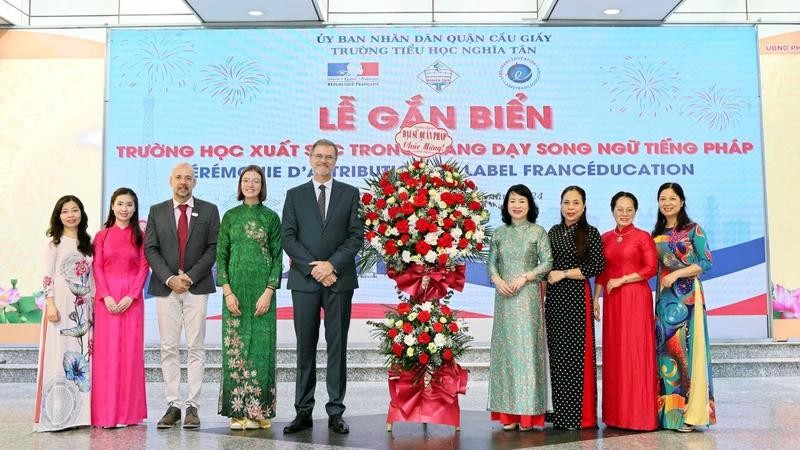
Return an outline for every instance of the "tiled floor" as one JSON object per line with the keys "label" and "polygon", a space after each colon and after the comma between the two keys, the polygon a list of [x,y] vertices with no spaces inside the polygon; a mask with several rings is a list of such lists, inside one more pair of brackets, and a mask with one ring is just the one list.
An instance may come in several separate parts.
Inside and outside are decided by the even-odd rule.
{"label": "tiled floor", "polygon": [[31,384],[0,384],[0,449],[83,449],[144,448],[239,449],[262,448],[293,449],[320,449],[338,447],[388,449],[501,449],[555,446],[568,449],[622,449],[645,448],[678,449],[774,448],[779,449],[800,448],[798,433],[800,421],[800,378],[724,378],[715,380],[718,426],[685,435],[669,431],[636,433],[607,429],[579,431],[556,431],[549,429],[525,433],[502,431],[498,424],[489,422],[486,407],[487,382],[471,382],[467,396],[461,397],[462,429],[458,434],[451,427],[405,423],[396,425],[392,435],[385,431],[385,415],[388,395],[385,383],[349,383],[345,416],[351,427],[351,433],[345,437],[329,433],[326,426],[324,382],[318,385],[314,430],[283,437],[282,428],[294,415],[292,383],[279,383],[278,415],[271,431],[229,431],[227,419],[216,415],[218,385],[205,385],[200,410],[202,425],[199,430],[187,431],[179,429],[156,430],[155,423],[164,411],[162,384],[148,384],[149,419],[143,425],[121,429],[82,429],[52,433],[32,433],[30,424],[35,386]]}

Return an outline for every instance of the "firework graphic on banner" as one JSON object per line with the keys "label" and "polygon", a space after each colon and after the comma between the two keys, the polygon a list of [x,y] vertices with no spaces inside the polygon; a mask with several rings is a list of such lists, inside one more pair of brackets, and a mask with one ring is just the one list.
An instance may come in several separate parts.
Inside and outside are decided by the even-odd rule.
{"label": "firework graphic on banner", "polygon": [[209,93],[212,98],[218,98],[226,105],[238,106],[246,102],[251,102],[261,93],[262,87],[269,83],[269,78],[262,70],[256,61],[243,61],[231,56],[222,64],[205,66],[201,71],[203,75],[201,91]]}
{"label": "firework graphic on banner", "polygon": [[689,99],[686,107],[687,115],[695,117],[699,123],[715,130],[722,130],[738,125],[743,117],[743,112],[749,110],[750,104],[744,97],[739,94],[739,90],[722,88],[714,85],[703,91],[696,91]]}
{"label": "firework graphic on banner", "polygon": [[651,61],[647,57],[635,58],[628,56],[623,64],[600,68],[608,74],[608,81],[602,82],[603,86],[607,88],[610,95],[610,111],[619,113],[634,112],[641,116],[656,116],[660,113],[671,112],[678,93],[679,73],[665,61]]}
{"label": "firework graphic on banner", "polygon": [[[154,92],[168,92],[170,87],[184,88],[193,86],[191,74],[195,52],[193,44],[183,36],[182,32],[171,33],[162,31],[141,31],[132,38],[122,40],[119,44],[120,51],[112,56],[112,62],[120,65],[120,86],[132,89],[144,88],[142,126],[142,146],[156,143],[155,117],[156,99]],[[143,158],[140,164],[140,178],[142,185],[139,193],[151,198],[158,198],[155,186],[160,186],[157,182],[154,164],[149,158]]]}

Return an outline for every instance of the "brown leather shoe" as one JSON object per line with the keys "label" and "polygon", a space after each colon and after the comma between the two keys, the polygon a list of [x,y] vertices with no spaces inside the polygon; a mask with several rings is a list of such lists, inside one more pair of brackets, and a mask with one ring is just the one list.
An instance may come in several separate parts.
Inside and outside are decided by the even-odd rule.
{"label": "brown leather shoe", "polygon": [[188,406],[186,410],[186,414],[184,419],[183,426],[184,429],[191,429],[200,427],[200,420],[198,416],[197,408],[193,406]]}
{"label": "brown leather shoe", "polygon": [[166,412],[157,424],[157,429],[163,429],[172,428],[176,423],[180,422],[181,416],[181,410],[174,406],[169,406]]}

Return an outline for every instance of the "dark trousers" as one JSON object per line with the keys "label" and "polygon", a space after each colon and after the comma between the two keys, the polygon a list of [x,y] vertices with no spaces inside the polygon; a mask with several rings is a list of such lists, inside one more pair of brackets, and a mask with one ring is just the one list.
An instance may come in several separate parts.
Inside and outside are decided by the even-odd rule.
{"label": "dark trousers", "polygon": [[326,381],[329,400],[326,404],[326,411],[329,416],[343,414],[345,407],[343,402],[346,389],[346,362],[347,340],[350,321],[353,290],[335,293],[328,288],[323,288],[316,292],[291,291],[294,313],[294,327],[297,340],[297,357],[295,407],[297,412],[311,415],[315,402],[314,395],[316,384],[316,355],[320,323],[320,309],[324,310],[325,337],[327,348],[327,372]]}

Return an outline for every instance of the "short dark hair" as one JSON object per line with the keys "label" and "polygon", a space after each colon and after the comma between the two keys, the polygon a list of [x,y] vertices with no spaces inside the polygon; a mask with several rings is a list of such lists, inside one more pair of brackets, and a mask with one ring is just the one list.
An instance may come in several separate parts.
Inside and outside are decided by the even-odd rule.
{"label": "short dark hair", "polygon": [[313,155],[315,148],[319,146],[328,146],[333,147],[335,151],[334,158],[338,159],[338,148],[335,143],[330,140],[323,138],[322,138],[313,143],[312,146],[310,155]]}
{"label": "short dark hair", "polygon": [[266,179],[262,167],[255,165],[249,165],[242,170],[240,174],[238,183],[237,188],[237,200],[241,201],[245,199],[242,190],[241,185],[244,174],[248,172],[254,172],[258,173],[261,178],[261,186],[258,198],[259,198],[259,202],[263,202],[266,197]]}
{"label": "short dark hair", "polygon": [[611,209],[613,213],[615,207],[618,200],[622,198],[630,198],[633,203],[635,211],[638,211],[638,201],[634,194],[629,192],[621,191],[615,194],[612,198],[610,204]]}
{"label": "short dark hair", "polygon": [[508,210],[508,206],[510,195],[512,192],[518,195],[525,197],[528,203],[529,207],[527,215],[527,220],[532,223],[535,223],[538,216],[539,211],[532,194],[528,187],[522,184],[518,184],[510,187],[505,195],[501,211],[502,221],[509,226],[512,222],[511,216]]}

